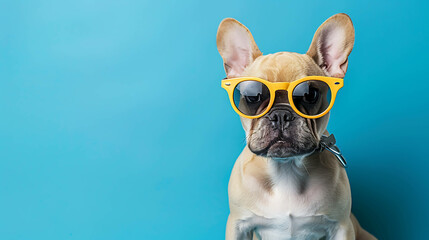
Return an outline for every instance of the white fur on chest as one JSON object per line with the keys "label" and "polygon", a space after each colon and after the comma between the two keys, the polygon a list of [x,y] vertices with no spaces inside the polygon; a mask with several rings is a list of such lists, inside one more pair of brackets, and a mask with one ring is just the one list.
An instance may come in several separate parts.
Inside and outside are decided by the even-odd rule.
{"label": "white fur on chest", "polygon": [[317,213],[319,208],[318,204],[309,207],[308,204],[306,207],[292,200],[292,197],[285,197],[287,198],[281,197],[275,197],[269,201],[267,206],[263,209],[262,216],[254,215],[241,223],[244,224],[249,224],[259,238],[265,240],[290,240],[294,239],[317,240],[332,235],[337,226],[337,222],[330,219],[325,215]]}
{"label": "white fur on chest", "polygon": [[320,210],[326,202],[326,195],[331,193],[325,186],[319,184],[317,179],[309,179],[306,184],[305,191],[301,192],[296,184],[291,184],[292,180],[288,182],[290,184],[277,184],[273,186],[270,192],[266,192],[260,199],[260,201],[255,202],[255,206],[258,212],[265,217],[273,218],[280,217],[291,214],[297,216],[321,215]]}
{"label": "white fur on chest", "polygon": [[337,222],[330,220],[325,216],[321,215],[317,216],[310,216],[302,217],[290,215],[279,218],[274,218],[274,219],[255,217],[251,221],[256,221],[260,223],[255,225],[254,232],[259,239],[268,240],[319,240],[325,237],[328,238],[335,230],[337,226]]}
{"label": "white fur on chest", "polygon": [[297,185],[293,183],[293,179],[283,178],[281,184],[277,184],[273,187],[271,192],[262,197],[261,201],[255,202],[253,216],[248,219],[250,224],[253,224],[254,232],[259,239],[268,240],[292,240],[296,239],[313,240],[317,240],[330,237],[337,227],[337,222],[327,217],[322,211],[326,202],[327,188],[320,185],[318,179],[308,179],[305,191],[300,194]]}

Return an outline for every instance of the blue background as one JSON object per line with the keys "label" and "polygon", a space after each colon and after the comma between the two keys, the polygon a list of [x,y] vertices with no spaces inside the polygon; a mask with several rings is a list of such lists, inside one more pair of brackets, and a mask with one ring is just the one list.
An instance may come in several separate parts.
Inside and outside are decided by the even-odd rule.
{"label": "blue background", "polygon": [[10,240],[49,239],[222,239],[228,212],[227,184],[233,164],[245,144],[239,118],[232,109],[220,82],[225,75],[215,42],[217,26],[224,17],[235,17],[250,28],[260,48],[265,54],[280,51],[306,52],[316,29],[327,17],[339,12],[349,13],[356,30],[355,47],[350,57],[348,73],[331,114],[329,130],[334,133],[350,165],[348,171],[353,193],[353,210],[364,227],[381,239],[426,239],[429,196],[427,166],[428,109],[428,3],[423,1],[206,1],[117,1],[95,0],[51,1],[0,1],[0,238]]}

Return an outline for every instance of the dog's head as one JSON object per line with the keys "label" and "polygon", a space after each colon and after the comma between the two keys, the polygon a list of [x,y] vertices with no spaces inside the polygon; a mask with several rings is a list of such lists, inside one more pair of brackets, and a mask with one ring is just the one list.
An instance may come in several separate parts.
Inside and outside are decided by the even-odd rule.
{"label": "dog's head", "polygon": [[[350,18],[345,14],[337,14],[326,20],[317,30],[306,54],[302,54],[287,52],[281,52],[267,55],[263,55],[257,46],[250,31],[243,25],[234,19],[229,18],[222,21],[219,27],[217,35],[217,47],[223,59],[227,78],[232,78],[244,76],[261,78],[273,82],[291,82],[307,76],[326,76],[344,78],[347,68],[349,55],[352,49],[354,41],[354,29]],[[318,146],[321,135],[325,132],[329,117],[329,113],[320,118],[314,119],[304,118],[294,112],[289,103],[286,91],[277,91],[274,103],[269,112],[260,118],[252,119],[241,117],[242,124],[247,136],[247,143],[250,150],[256,154],[276,159],[283,160],[305,156],[312,153]]]}

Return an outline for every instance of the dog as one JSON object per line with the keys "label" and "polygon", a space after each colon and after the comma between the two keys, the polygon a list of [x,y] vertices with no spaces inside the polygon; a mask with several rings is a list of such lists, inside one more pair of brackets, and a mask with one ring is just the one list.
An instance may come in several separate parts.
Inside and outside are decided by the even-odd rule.
{"label": "dog", "polygon": [[[285,92],[278,91],[271,109],[263,116],[251,119],[244,117],[240,117],[246,136],[247,144],[234,165],[228,187],[230,214],[227,221],[226,240],[239,239],[286,240],[295,239],[372,240],[376,238],[362,228],[351,212],[351,192],[348,178],[345,170],[330,151],[318,151],[322,135],[328,135],[327,129],[329,113],[319,118],[310,119],[302,117],[293,110]],[[224,62],[227,79],[246,76],[261,78],[273,83],[290,83],[306,76],[319,76],[344,78],[348,64],[348,57],[352,50],[354,42],[354,27],[349,16],[342,13],[328,18],[317,30],[306,54],[301,54],[290,52],[281,52],[265,55],[258,48],[251,33],[243,24],[232,18],[225,19],[220,23],[217,34],[217,48]]]}

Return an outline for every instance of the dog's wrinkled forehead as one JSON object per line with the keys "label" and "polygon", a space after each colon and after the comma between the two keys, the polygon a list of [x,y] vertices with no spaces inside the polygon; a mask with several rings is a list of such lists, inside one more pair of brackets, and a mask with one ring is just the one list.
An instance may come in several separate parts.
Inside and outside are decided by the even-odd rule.
{"label": "dog's wrinkled forehead", "polygon": [[301,54],[289,52],[280,52],[278,53],[260,56],[256,58],[254,62],[247,67],[241,76],[248,76],[257,77],[273,82],[291,82],[307,76],[324,76],[326,75],[320,67],[316,64],[312,58],[305,54]]}

